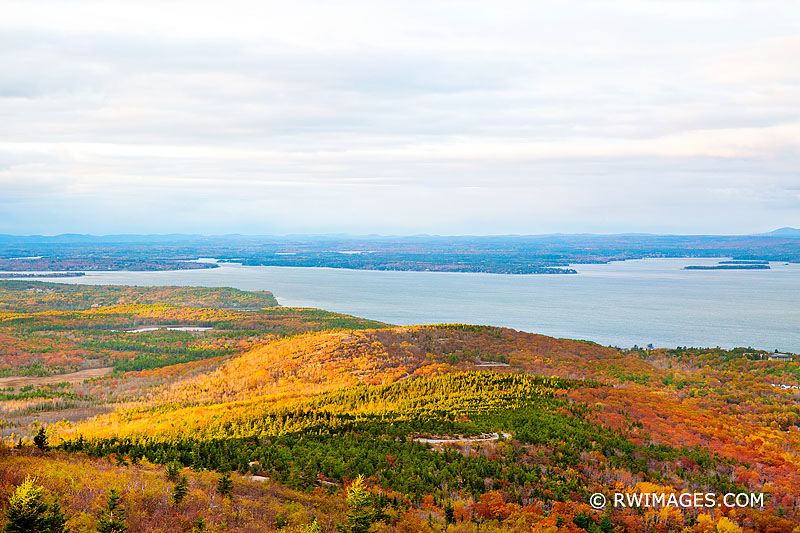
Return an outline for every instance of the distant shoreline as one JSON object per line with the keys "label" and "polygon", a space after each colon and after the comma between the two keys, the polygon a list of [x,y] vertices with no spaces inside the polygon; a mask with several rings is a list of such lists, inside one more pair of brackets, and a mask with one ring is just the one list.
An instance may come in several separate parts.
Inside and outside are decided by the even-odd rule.
{"label": "distant shoreline", "polygon": [[707,265],[692,265],[682,268],[685,270],[769,270],[770,268],[769,264],[757,263],[741,263],[737,264],[729,264]]}
{"label": "distant shoreline", "polygon": [[69,278],[85,276],[86,272],[65,272],[43,273],[23,273],[15,272],[13,273],[0,273],[0,279],[21,279],[44,278]]}
{"label": "distant shoreline", "polygon": [[430,236],[295,236],[281,237],[259,236],[90,236],[28,237],[0,236],[0,267],[0,271],[28,272],[57,271],[146,271],[212,269],[230,261],[249,266],[316,267],[373,271],[455,272],[529,275],[534,274],[577,274],[575,265],[594,264],[650,258],[685,258],[687,263],[715,257],[724,268],[691,266],[690,270],[748,270],[769,268],[768,262],[800,262],[800,237],[789,235],[712,236],[651,235],[645,234],[583,235]]}

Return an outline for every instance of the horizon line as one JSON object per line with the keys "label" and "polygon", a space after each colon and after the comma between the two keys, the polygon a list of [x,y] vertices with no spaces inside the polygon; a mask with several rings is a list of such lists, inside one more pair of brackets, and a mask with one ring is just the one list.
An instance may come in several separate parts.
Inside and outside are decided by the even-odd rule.
{"label": "horizon line", "polygon": [[103,234],[70,232],[54,234],[22,234],[0,233],[0,238],[45,238],[50,239],[72,237],[95,238],[136,237],[154,237],[163,238],[167,237],[182,238],[277,238],[344,238],[367,239],[416,238],[422,237],[435,238],[463,238],[467,237],[480,238],[521,237],[604,237],[627,236],[658,237],[666,236],[679,237],[748,237],[771,236],[800,236],[800,228],[786,226],[766,232],[754,233],[666,233],[638,232],[634,231],[610,233],[577,232],[571,233],[558,232],[552,233],[508,233],[486,234],[447,234],[425,233],[403,234],[353,233],[313,233],[259,234],[231,233],[219,234],[185,233],[176,232],[162,233],[117,233]]}

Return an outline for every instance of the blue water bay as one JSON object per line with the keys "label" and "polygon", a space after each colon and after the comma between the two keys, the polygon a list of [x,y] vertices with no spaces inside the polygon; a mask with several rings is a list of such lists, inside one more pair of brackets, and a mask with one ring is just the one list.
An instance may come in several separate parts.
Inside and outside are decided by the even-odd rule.
{"label": "blue water bay", "polygon": [[750,346],[761,349],[800,352],[800,264],[771,263],[771,270],[682,270],[687,265],[715,265],[719,259],[649,259],[588,265],[573,265],[578,275],[509,275],[462,273],[367,271],[320,268],[251,267],[229,264],[216,269],[155,272],[89,272],[82,278],[52,279],[59,282],[97,284],[229,286],[247,290],[271,290],[282,305],[320,308],[380,320],[399,325],[450,322],[490,324],[560,337],[586,339],[622,347],[652,344],[656,346]]}

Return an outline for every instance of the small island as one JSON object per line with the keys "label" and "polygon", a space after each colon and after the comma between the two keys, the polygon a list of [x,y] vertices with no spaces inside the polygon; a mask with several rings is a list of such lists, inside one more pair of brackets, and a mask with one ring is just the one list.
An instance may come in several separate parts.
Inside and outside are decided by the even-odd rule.
{"label": "small island", "polygon": [[685,266],[683,270],[766,270],[770,269],[769,263],[745,263],[721,262],[716,265],[693,265]]}

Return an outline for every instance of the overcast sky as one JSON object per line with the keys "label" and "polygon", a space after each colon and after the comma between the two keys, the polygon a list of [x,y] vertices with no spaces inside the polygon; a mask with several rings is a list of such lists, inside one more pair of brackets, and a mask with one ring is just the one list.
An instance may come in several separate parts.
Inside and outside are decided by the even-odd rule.
{"label": "overcast sky", "polygon": [[367,1],[148,2],[0,0],[0,233],[294,233],[469,234],[583,232],[751,233],[800,224],[800,3],[793,1],[573,1],[569,2]]}

